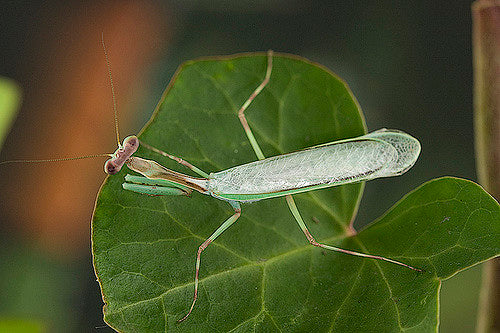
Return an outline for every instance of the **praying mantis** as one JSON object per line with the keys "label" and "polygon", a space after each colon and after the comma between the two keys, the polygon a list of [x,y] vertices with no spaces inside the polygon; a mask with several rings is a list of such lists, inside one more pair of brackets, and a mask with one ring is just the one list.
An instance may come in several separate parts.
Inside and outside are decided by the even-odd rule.
{"label": "praying mantis", "polygon": [[[266,159],[245,117],[245,112],[252,102],[266,86],[271,77],[273,53],[269,51],[267,55],[267,68],[265,78],[240,108],[237,114],[243,129],[259,161],[241,165],[215,173],[207,173],[186,160],[165,152],[141,142],[136,136],[128,136],[122,145],[105,164],[105,171],[111,175],[118,173],[124,165],[143,176],[126,175],[123,189],[143,194],[158,196],[189,196],[195,191],[227,202],[235,212],[228,218],[199,246],[196,257],[193,300],[187,314],[177,322],[185,321],[192,312],[198,297],[199,273],[202,253],[212,242],[238,220],[242,213],[241,203],[258,201],[270,198],[285,196],[289,208],[295,220],[311,245],[325,249],[367,258],[380,260],[399,265],[415,271],[421,270],[404,263],[380,256],[356,252],[331,246],[317,242],[308,229],[291,195],[303,192],[378,178],[400,175],[413,166],[420,152],[420,144],[416,139],[400,131],[382,129],[360,137],[333,142]],[[154,161],[134,156],[139,144],[177,162],[200,176],[194,177],[168,169]]]}
{"label": "praying mantis", "polygon": [[[420,152],[420,145],[418,140],[403,132],[391,130],[380,130],[360,137],[333,142],[282,155],[266,158],[245,116],[245,112],[253,101],[265,88],[271,78],[273,62],[273,54],[271,50],[267,55],[267,67],[264,79],[240,108],[237,115],[258,161],[245,164],[215,173],[207,173],[185,160],[153,147],[133,136],[127,137],[105,164],[105,172],[111,175],[118,174],[125,165],[142,176],[127,175],[122,186],[126,190],[154,196],[189,196],[195,191],[227,202],[235,212],[228,218],[199,246],[196,258],[194,284],[194,293],[191,305],[187,312],[178,322],[185,321],[193,311],[198,297],[199,275],[202,253],[212,242],[238,220],[242,213],[241,203],[258,201],[270,198],[284,196],[293,217],[311,245],[327,250],[335,251],[362,257],[380,260],[399,265],[418,272],[420,269],[392,259],[343,249],[320,243],[310,233],[296,205],[292,195],[303,192],[378,178],[400,175],[413,166]],[[177,162],[201,177],[192,177],[166,168],[154,161],[134,156],[139,144]],[[119,143],[118,130],[117,137]]]}

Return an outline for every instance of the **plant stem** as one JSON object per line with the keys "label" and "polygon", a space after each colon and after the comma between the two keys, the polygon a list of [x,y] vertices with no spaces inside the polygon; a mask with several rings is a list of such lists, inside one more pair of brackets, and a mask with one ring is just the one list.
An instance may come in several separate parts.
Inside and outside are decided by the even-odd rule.
{"label": "plant stem", "polygon": [[[472,4],[473,28],[473,55],[474,77],[474,103],[476,162],[478,177],[482,186],[498,200],[500,196],[500,79],[500,0],[478,0]],[[478,318],[476,332],[481,333],[500,332],[500,258],[488,261],[484,266],[478,313]]]}

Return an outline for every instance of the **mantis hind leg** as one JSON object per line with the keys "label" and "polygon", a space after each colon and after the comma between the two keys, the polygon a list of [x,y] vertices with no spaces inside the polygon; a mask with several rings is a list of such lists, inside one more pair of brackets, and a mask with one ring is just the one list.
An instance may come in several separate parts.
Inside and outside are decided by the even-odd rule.
{"label": "mantis hind leg", "polygon": [[264,79],[261,83],[244,103],[241,107],[238,112],[238,116],[252,147],[258,158],[260,160],[264,159],[265,157],[258,143],[255,138],[251,129],[244,114],[244,113],[248,107],[255,98],[264,88],[269,82],[272,70],[272,61],[273,51],[269,50],[267,54],[268,59],[266,73]]}
{"label": "mantis hind leg", "polygon": [[416,271],[422,271],[421,269],[415,268],[411,266],[404,263],[387,258],[380,256],[367,254],[339,248],[319,243],[316,241],[307,228],[303,220],[302,219],[293,199],[291,196],[287,196],[286,199],[291,211],[299,226],[304,233],[311,245],[333,251],[339,252],[356,256],[361,257],[375,259],[384,261],[399,265]]}
{"label": "mantis hind leg", "polygon": [[[268,60],[266,72],[264,79],[261,83],[250,96],[241,107],[238,112],[238,116],[247,136],[256,155],[259,160],[261,160],[265,158],[261,148],[255,138],[246,118],[244,113],[248,107],[255,98],[264,88],[269,82],[272,70],[272,60],[273,52],[268,50]],[[302,221],[300,214],[297,209],[293,197],[290,195],[286,195],[287,202],[290,209],[292,213],[295,216],[293,209],[294,206],[297,214],[301,221]]]}
{"label": "mantis hind leg", "polygon": [[[269,50],[267,54],[268,56],[268,63],[264,80],[261,83],[250,96],[241,107],[238,112],[238,116],[242,125],[253,148],[256,154],[259,159],[263,159],[265,158],[260,147],[257,142],[249,126],[244,113],[245,111],[258,94],[262,91],[269,81],[271,75],[272,69],[272,61],[273,51]],[[140,141],[140,144],[146,148],[168,158],[169,158],[188,168],[199,175],[207,179],[209,175],[189,162],[183,159],[163,151],[150,145]]]}
{"label": "mantis hind leg", "polygon": [[194,285],[194,294],[192,303],[190,308],[187,314],[182,318],[177,321],[178,323],[186,320],[191,313],[194,307],[195,303],[197,299],[198,288],[199,278],[199,271],[201,259],[201,255],[204,250],[220,235],[228,228],[237,221],[241,214],[241,209],[239,203],[235,201],[229,201],[235,212],[232,216],[227,219],[210,237],[201,244],[197,252],[196,267]]}
{"label": "mantis hind leg", "polygon": [[[311,245],[329,250],[348,254],[356,256],[380,260],[403,266],[416,271],[421,271],[421,270],[400,262],[387,258],[379,256],[356,252],[335,247],[319,243],[316,241],[307,228],[303,220],[292,196],[293,195],[286,195],[286,200],[290,210],[296,221],[310,243]],[[255,97],[262,91],[269,81],[272,69],[272,51],[268,51],[268,65],[265,78],[259,86],[255,90],[248,99],[242,106],[238,112],[238,116],[247,136],[258,159],[262,161],[265,157],[260,147],[253,134],[244,114],[246,110]]]}

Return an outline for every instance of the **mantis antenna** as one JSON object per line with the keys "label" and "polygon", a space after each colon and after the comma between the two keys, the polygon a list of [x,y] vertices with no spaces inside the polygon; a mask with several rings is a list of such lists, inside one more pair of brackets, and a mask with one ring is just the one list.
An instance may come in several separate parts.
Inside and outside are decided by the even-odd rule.
{"label": "mantis antenna", "polygon": [[104,154],[85,155],[87,156],[69,157],[58,158],[48,159],[26,160],[9,160],[0,162],[0,165],[14,163],[36,163],[55,162],[64,161],[77,160],[90,158],[103,157],[113,156],[112,154],[102,153]]}
{"label": "mantis antenna", "polygon": [[139,141],[136,136],[130,136],[124,139],[123,146],[120,142],[119,133],[118,116],[115,93],[110,63],[104,40],[104,35],[102,32],[101,37],[101,42],[104,53],[109,76],[112,95],[116,138],[118,147],[113,154],[108,153],[87,155],[75,157],[68,157],[45,159],[40,159],[30,160],[26,159],[20,160],[9,160],[0,162],[0,165],[14,163],[36,163],[55,162],[76,160],[100,157],[112,157],[106,161],[104,169],[106,173],[112,175],[118,173],[127,160],[137,149],[139,145]]}
{"label": "mantis antenna", "polygon": [[108,57],[107,51],[105,45],[103,32],[102,31],[101,38],[101,42],[103,49],[109,76],[111,89],[114,115],[115,129],[115,130],[117,142],[117,146],[121,148],[121,144],[119,136],[119,131],[118,114],[117,110],[115,93],[114,88],[113,80],[112,76],[111,67]]}

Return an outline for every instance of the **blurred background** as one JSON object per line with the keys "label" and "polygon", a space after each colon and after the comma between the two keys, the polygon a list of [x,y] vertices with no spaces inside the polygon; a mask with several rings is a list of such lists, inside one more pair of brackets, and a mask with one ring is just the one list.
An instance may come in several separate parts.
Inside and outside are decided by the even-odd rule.
{"label": "blurred background", "polygon": [[[148,119],[175,70],[182,62],[202,56],[269,50],[298,54],[328,67],[347,82],[361,105],[370,131],[383,127],[402,129],[420,139],[423,149],[420,159],[412,170],[401,177],[368,182],[355,226],[359,228],[379,216],[409,191],[431,178],[448,175],[475,180],[472,118],[471,1],[351,1],[275,0],[75,1],[3,1],[0,13],[0,75],[16,80],[23,90],[22,107],[1,151],[0,160],[44,158],[114,152],[116,147],[109,80],[100,40],[103,31],[112,67],[118,103],[121,137],[138,132]],[[90,249],[90,223],[95,197],[104,178],[104,158],[60,163],[0,166],[0,320],[30,319],[32,328],[41,327],[52,332],[111,332],[102,319],[102,300],[93,270]],[[441,332],[472,332],[475,326],[480,280],[480,267],[474,267],[443,283],[441,302]]]}

